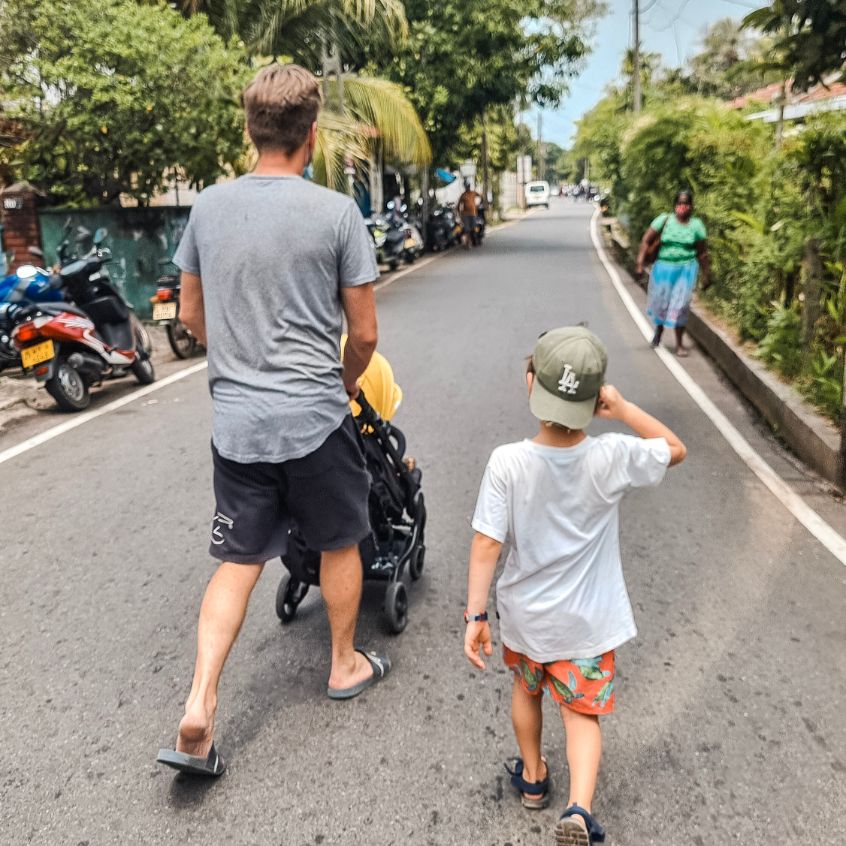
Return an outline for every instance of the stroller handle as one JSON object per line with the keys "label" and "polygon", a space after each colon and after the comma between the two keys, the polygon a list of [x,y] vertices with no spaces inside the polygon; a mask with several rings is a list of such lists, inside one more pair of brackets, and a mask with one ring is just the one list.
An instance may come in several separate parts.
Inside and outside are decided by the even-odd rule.
{"label": "stroller handle", "polygon": [[359,406],[361,410],[361,416],[364,418],[365,422],[374,422],[380,419],[379,415],[366,398],[364,391],[360,387],[358,395],[357,395],[354,400]]}

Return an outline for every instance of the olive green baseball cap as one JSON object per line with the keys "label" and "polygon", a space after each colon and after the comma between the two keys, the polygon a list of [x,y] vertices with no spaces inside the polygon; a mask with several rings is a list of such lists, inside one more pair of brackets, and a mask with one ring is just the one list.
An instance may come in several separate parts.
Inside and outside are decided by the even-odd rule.
{"label": "olive green baseball cap", "polygon": [[530,411],[539,419],[556,423],[570,429],[579,430],[586,428],[594,415],[597,399],[604,380],[607,363],[607,351],[602,341],[585,327],[573,326],[554,329],[541,336],[536,344],[532,358],[535,374],[530,399]]}

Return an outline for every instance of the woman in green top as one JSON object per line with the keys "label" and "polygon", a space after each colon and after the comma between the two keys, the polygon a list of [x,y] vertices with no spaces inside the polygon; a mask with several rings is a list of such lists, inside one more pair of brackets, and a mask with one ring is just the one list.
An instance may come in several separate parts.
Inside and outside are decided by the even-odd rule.
{"label": "woman in green top", "polygon": [[693,216],[693,196],[688,189],[677,194],[674,204],[674,214],[660,214],[651,224],[643,238],[636,265],[637,278],[641,278],[648,255],[657,253],[657,259],[652,268],[648,289],[647,314],[656,326],[651,346],[657,347],[660,343],[664,327],[675,328],[677,344],[676,351],[679,357],[685,357],[689,354],[683,343],[684,330],[688,320],[690,303],[700,267],[703,275],[703,290],[710,285],[710,262],[707,249],[706,230],[702,220]]}

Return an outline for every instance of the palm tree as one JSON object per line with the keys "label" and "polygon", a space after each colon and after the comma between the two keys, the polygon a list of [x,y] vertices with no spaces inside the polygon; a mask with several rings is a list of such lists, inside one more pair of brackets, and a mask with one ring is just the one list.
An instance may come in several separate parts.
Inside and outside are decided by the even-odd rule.
{"label": "palm tree", "polygon": [[187,15],[203,12],[220,35],[227,41],[233,36],[241,38],[251,54],[287,58],[309,67],[317,67],[320,63],[326,42],[330,41],[343,47],[356,41],[357,37],[366,31],[369,40],[380,35],[386,39],[407,37],[408,27],[402,0],[180,0],[183,13]]}
{"label": "palm tree", "polygon": [[[284,57],[312,68],[327,68],[326,60],[330,47],[333,53],[351,43],[366,30],[369,39],[379,34],[387,39],[407,37],[407,25],[402,0],[197,0],[182,0],[183,12],[188,15],[203,11],[222,38],[241,37],[252,56]],[[431,153],[428,139],[416,111],[400,86],[386,80],[338,71],[333,82],[325,72],[323,81],[325,106],[318,123],[318,145],[315,155],[315,177],[319,182],[343,191],[347,181],[345,169],[350,159],[360,172],[383,156],[399,162],[423,165],[430,163]]]}

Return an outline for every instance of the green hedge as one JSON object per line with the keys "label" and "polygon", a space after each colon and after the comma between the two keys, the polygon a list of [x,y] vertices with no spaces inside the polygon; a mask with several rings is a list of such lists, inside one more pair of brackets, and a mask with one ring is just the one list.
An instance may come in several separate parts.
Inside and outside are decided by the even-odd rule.
{"label": "green hedge", "polygon": [[616,212],[631,234],[633,253],[650,221],[659,213],[670,210],[675,192],[683,186],[694,189],[697,213],[708,227],[714,284],[704,299],[709,308],[733,325],[742,338],[756,343],[757,354],[835,420],[840,413],[843,372],[843,346],[846,336],[846,115],[833,113],[812,117],[803,126],[789,125],[782,148],[776,151],[773,126],[754,121],[716,101],[700,98],[684,98],[655,105],[636,119],[582,122],[575,149],[592,150],[591,169],[612,184]]}

